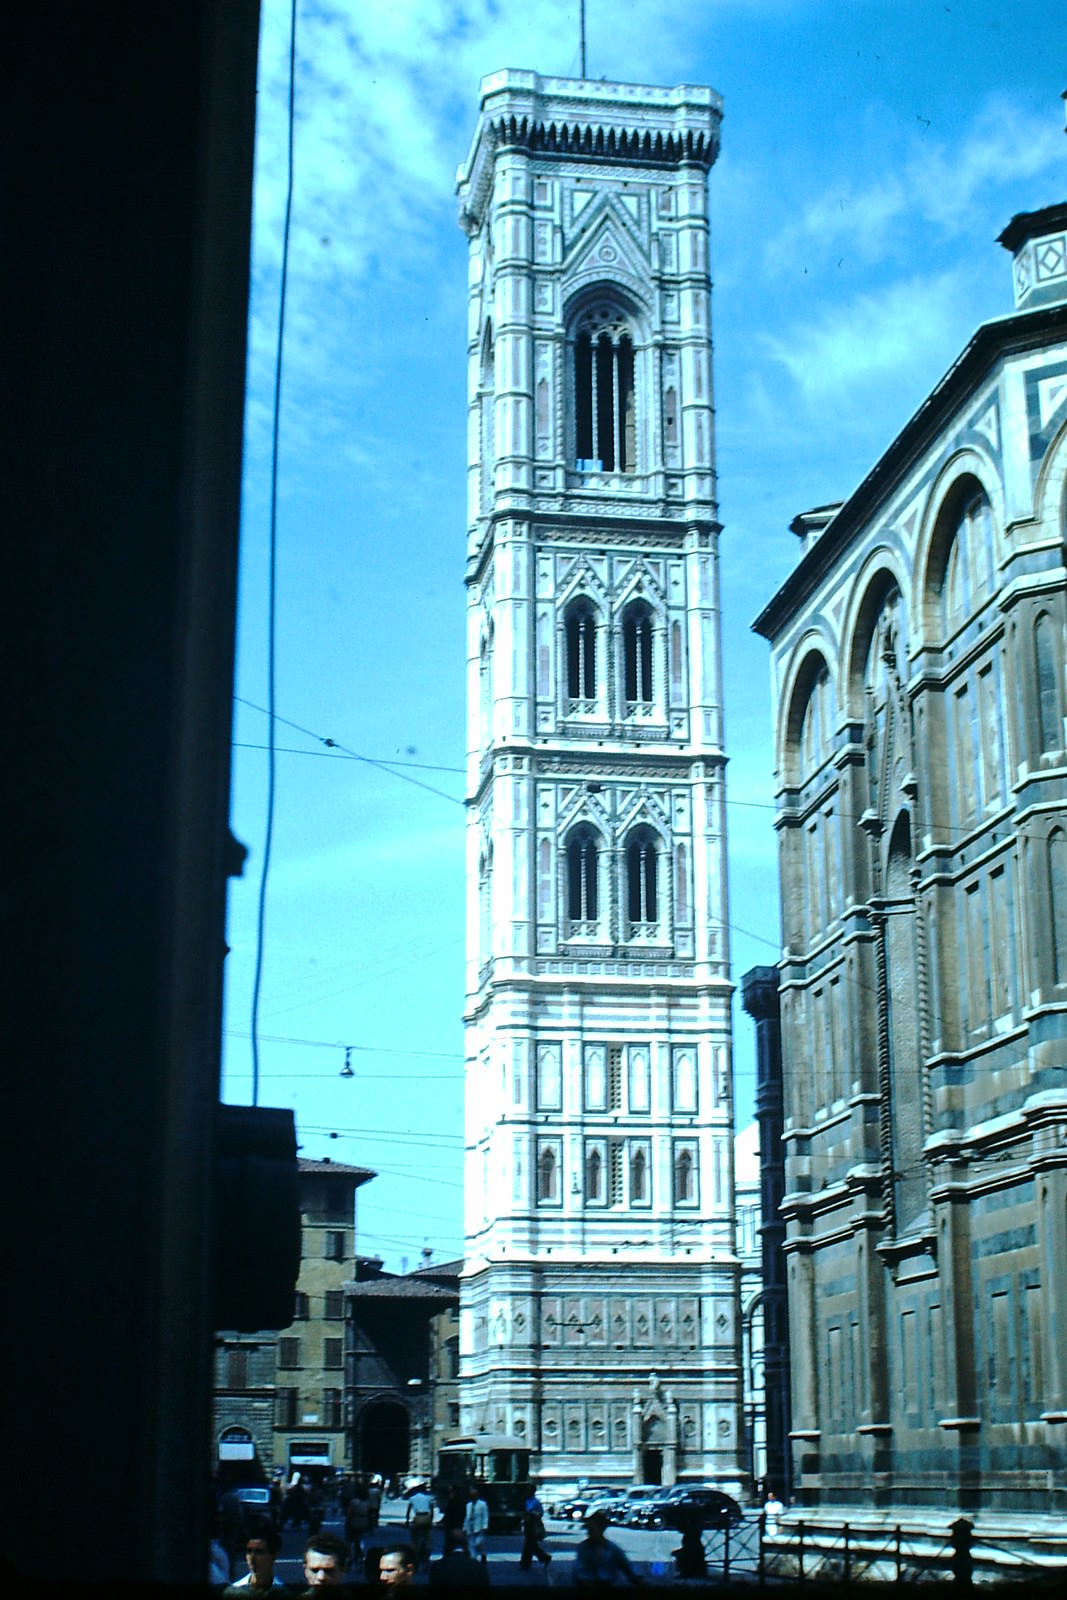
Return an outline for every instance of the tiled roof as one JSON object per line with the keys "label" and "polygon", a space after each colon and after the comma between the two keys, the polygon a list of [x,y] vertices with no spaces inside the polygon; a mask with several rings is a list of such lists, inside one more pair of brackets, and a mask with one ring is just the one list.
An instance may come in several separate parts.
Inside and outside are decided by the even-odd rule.
{"label": "tiled roof", "polygon": [[458,1296],[458,1287],[452,1288],[426,1280],[419,1281],[413,1274],[407,1277],[386,1277],[345,1285],[346,1294],[360,1298],[395,1299],[433,1301],[444,1303],[454,1302]]}
{"label": "tiled roof", "polygon": [[301,1158],[297,1159],[300,1174],[323,1174],[354,1178],[359,1186],[378,1175],[374,1170],[334,1161],[328,1158],[317,1160]]}
{"label": "tiled roof", "polygon": [[463,1259],[456,1260],[439,1263],[430,1263],[416,1270],[411,1276],[417,1277],[442,1278],[459,1278],[463,1265]]}

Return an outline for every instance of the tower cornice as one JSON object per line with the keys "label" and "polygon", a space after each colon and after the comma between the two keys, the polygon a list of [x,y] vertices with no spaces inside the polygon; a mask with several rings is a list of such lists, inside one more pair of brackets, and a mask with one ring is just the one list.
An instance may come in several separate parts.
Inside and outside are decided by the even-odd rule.
{"label": "tower cornice", "polygon": [[527,70],[505,69],[484,77],[481,84],[481,112],[467,159],[457,170],[456,188],[460,199],[460,223],[467,232],[479,228],[490,188],[493,160],[501,147],[517,147],[550,159],[582,158],[668,169],[695,163],[705,174],[718,156],[722,98],[708,86],[680,85],[671,88],[548,77]]}

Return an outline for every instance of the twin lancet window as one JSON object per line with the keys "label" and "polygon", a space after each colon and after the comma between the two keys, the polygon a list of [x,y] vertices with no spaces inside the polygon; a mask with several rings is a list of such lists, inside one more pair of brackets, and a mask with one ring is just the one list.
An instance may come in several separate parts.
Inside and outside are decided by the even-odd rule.
{"label": "twin lancet window", "polygon": [[[568,713],[596,713],[600,696],[599,677],[602,664],[599,660],[601,632],[596,611],[589,600],[582,598],[574,602],[567,612],[565,622],[567,705]],[[652,611],[646,602],[637,599],[624,611],[619,632],[622,658],[620,665],[622,700],[621,712],[623,716],[646,715],[652,710],[654,685],[653,667],[655,640]]]}
{"label": "twin lancet window", "polygon": [[[601,937],[600,894],[601,852],[597,835],[591,827],[583,825],[572,831],[567,843],[567,916],[569,937]],[[650,828],[638,828],[628,839],[625,852],[625,887],[626,938],[654,937],[659,928],[658,840]]]}
{"label": "twin lancet window", "polygon": [[633,340],[628,326],[613,306],[599,305],[587,309],[576,326],[574,345],[574,405],[577,470],[633,473],[636,469],[635,361]]}

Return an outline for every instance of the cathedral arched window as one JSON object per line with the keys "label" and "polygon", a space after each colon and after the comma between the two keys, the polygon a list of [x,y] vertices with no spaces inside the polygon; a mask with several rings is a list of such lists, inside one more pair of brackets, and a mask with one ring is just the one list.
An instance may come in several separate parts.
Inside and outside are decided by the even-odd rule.
{"label": "cathedral arched window", "polygon": [[567,610],[565,621],[567,688],[569,709],[591,711],[595,707],[597,676],[596,650],[597,646],[597,616],[592,604],[584,598],[575,601]]}
{"label": "cathedral arched window", "polygon": [[481,509],[483,514],[489,510],[493,489],[493,480],[496,450],[495,431],[495,359],[493,330],[491,322],[486,325],[482,346],[479,381],[479,397],[478,401],[481,467]]}
{"label": "cathedral arched window", "polygon": [[947,629],[955,628],[992,589],[994,566],[994,527],[991,507],[984,491],[978,489],[963,500],[955,517],[955,527],[946,563],[942,591],[943,621]]}
{"label": "cathedral arched window", "polygon": [[553,1144],[543,1144],[538,1152],[537,1167],[537,1198],[540,1203],[553,1203],[558,1201],[560,1193],[559,1174],[559,1161],[557,1152]]}
{"label": "cathedral arched window", "polygon": [[645,601],[636,601],[625,610],[622,624],[625,708],[627,716],[651,710],[653,698],[653,612]]}
{"label": "cathedral arched window", "polygon": [[591,1202],[598,1202],[603,1200],[603,1158],[598,1147],[594,1146],[587,1152],[585,1177],[586,1185],[586,1199]]}
{"label": "cathedral arched window", "polygon": [[632,1204],[639,1205],[647,1203],[648,1197],[648,1162],[644,1149],[639,1146],[634,1150],[630,1165],[630,1199]]}
{"label": "cathedral arched window", "polygon": [[813,681],[801,724],[800,747],[801,776],[806,779],[820,767],[828,750],[831,718],[831,697],[829,673],[823,666],[817,673]]}
{"label": "cathedral arched window", "polygon": [[1061,985],[1067,983],[1067,836],[1062,829],[1057,827],[1050,832],[1047,843],[1048,867],[1051,908],[1052,972],[1054,984]]}
{"label": "cathedral arched window", "polygon": [[632,474],[636,468],[635,356],[633,335],[628,323],[614,305],[602,303],[589,307],[578,320],[574,333],[574,360],[575,450],[578,469]]}
{"label": "cathedral arched window", "polygon": [[682,1146],[676,1150],[674,1164],[674,1201],[679,1204],[693,1204],[696,1199],[696,1173],[695,1152],[688,1146]]}
{"label": "cathedral arched window", "polygon": [[652,934],[657,929],[659,920],[658,881],[658,840],[650,828],[640,828],[631,835],[626,846],[627,917],[630,937]]}
{"label": "cathedral arched window", "polygon": [[1037,726],[1040,754],[1061,749],[1064,743],[1063,718],[1059,688],[1060,676],[1056,628],[1048,612],[1041,611],[1036,619],[1033,630]]}
{"label": "cathedral arched window", "polygon": [[567,911],[571,935],[595,935],[599,914],[599,851],[597,835],[591,827],[583,825],[575,829],[568,838],[566,855],[567,867]]}

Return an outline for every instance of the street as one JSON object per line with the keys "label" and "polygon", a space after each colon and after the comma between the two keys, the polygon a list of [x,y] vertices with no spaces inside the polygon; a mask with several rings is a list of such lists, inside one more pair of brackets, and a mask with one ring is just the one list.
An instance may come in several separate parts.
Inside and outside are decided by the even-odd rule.
{"label": "street", "polygon": [[[554,1559],[546,1572],[536,1561],[527,1573],[518,1564],[523,1541],[519,1533],[490,1536],[487,1543],[491,1585],[495,1587],[518,1586],[570,1586],[574,1552],[585,1535],[581,1524],[546,1519],[546,1548]],[[612,1527],[607,1536],[624,1551],[647,1584],[675,1583],[672,1553],[681,1538],[676,1529],[649,1530]],[[297,1585],[302,1581],[302,1553],[307,1536],[305,1528],[289,1528],[284,1531],[282,1553],[275,1571],[284,1582]],[[382,1506],[382,1522],[365,1543],[383,1545],[405,1537],[404,1515],[407,1502],[386,1500]],[[721,1562],[722,1534],[709,1532],[704,1539],[710,1570]],[[324,1520],[323,1529],[343,1536],[343,1522],[335,1513]],[[441,1527],[434,1527],[431,1559],[439,1558],[442,1546]],[[747,1524],[732,1533],[731,1542],[746,1543]],[[416,1581],[425,1586],[428,1576],[423,1568]],[[362,1573],[349,1573],[349,1581],[362,1581]]]}

